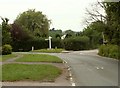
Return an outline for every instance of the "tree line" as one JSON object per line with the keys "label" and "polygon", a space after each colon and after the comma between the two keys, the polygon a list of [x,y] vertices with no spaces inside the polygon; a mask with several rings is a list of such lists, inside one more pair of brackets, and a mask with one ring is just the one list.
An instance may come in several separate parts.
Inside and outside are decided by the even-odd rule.
{"label": "tree line", "polygon": [[[35,49],[47,48],[48,46],[48,41],[45,41],[45,38],[48,38],[48,36],[52,36],[53,37],[52,40],[53,44],[52,46],[53,48],[57,47],[60,48],[64,48],[68,50],[74,50],[93,49],[98,48],[103,44],[110,44],[119,46],[120,42],[120,2],[97,2],[96,6],[97,5],[103,9],[105,13],[105,15],[96,10],[93,10],[93,12],[87,10],[90,20],[87,19],[86,22],[89,23],[88,26],[83,29],[83,31],[77,32],[70,30],[63,31],[60,29],[56,30],[55,28],[49,30],[51,22],[52,21],[48,19],[46,15],[39,11],[35,11],[35,9],[29,9],[29,10],[24,12],[21,14],[19,14],[13,23],[14,24],[8,24],[9,19],[7,18],[2,18],[2,25],[0,26],[2,31],[2,45],[8,44],[12,45],[14,51],[18,51],[20,49],[26,50],[26,49],[30,50],[32,45],[37,47]],[[65,39],[63,41],[60,37],[64,35],[65,35]]]}

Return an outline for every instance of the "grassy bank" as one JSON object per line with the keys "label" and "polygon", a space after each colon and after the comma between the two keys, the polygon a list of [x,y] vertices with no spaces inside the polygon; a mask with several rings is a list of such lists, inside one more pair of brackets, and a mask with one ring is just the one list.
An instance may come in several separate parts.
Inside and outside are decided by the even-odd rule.
{"label": "grassy bank", "polygon": [[38,50],[31,51],[33,52],[37,52],[50,53],[60,53],[65,49],[42,49]]}
{"label": "grassy bank", "polygon": [[58,63],[62,63],[62,60],[58,57],[50,55],[42,54],[28,54],[26,55],[25,55],[22,57],[16,60],[16,61],[21,62],[49,62]]}
{"label": "grassy bank", "polygon": [[106,44],[108,45],[101,45],[99,48],[99,53],[98,54],[102,56],[113,58],[118,59],[120,59],[120,53],[119,55],[120,49],[120,47],[116,45],[112,45]]}
{"label": "grassy bank", "polygon": [[1,56],[0,61],[5,61],[12,58],[13,58],[18,56],[14,54],[11,54],[7,55],[2,55],[2,58]]}
{"label": "grassy bank", "polygon": [[6,64],[2,66],[2,81],[16,81],[25,80],[40,81],[54,81],[56,78],[57,77],[63,72],[58,68],[54,66],[50,65],[33,65],[17,64]]}

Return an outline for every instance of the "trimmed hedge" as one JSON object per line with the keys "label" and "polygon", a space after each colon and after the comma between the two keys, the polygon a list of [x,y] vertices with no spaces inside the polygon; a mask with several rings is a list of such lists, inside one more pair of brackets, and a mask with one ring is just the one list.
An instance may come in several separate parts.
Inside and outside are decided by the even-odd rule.
{"label": "trimmed hedge", "polygon": [[52,48],[63,48],[62,42],[61,39],[56,38],[52,38]]}
{"label": "trimmed hedge", "polygon": [[[32,47],[33,46],[34,46],[34,50],[43,49],[49,48],[49,44],[47,40],[46,42],[44,38],[33,38],[35,39],[30,39],[26,41],[13,41],[12,47],[13,45],[13,51],[23,51],[23,52],[27,51],[31,51]],[[52,48],[58,47],[56,48],[62,48],[62,43],[60,39],[52,39]]]}
{"label": "trimmed hedge", "polygon": [[4,45],[3,44],[2,51],[2,55],[7,55],[12,53],[12,46],[8,44]]}
{"label": "trimmed hedge", "polygon": [[33,45],[35,50],[37,49],[41,49],[49,47],[48,46],[48,41],[45,41],[45,39],[41,38],[38,39],[38,38],[34,39],[30,39],[26,41],[13,41],[12,47],[13,45],[13,51],[30,51],[32,48]]}
{"label": "trimmed hedge", "polygon": [[116,45],[110,45],[106,44],[108,45],[101,45],[99,48],[99,53],[98,54],[102,56],[109,57],[117,59],[120,59],[120,55],[119,54],[120,50],[119,49],[120,47]]}
{"label": "trimmed hedge", "polygon": [[[66,38],[63,40],[56,38],[52,38],[52,48],[64,48],[66,50],[85,50],[91,48],[89,47],[90,45],[90,41],[88,37],[86,36],[79,37],[81,36],[77,37],[74,37]],[[47,40],[46,42],[44,38],[33,38],[31,39],[30,39],[26,41],[13,41],[12,48],[13,46],[13,51],[31,51],[32,47],[33,46],[34,46],[34,50],[43,49],[45,49],[49,47],[49,44]]]}
{"label": "trimmed hedge", "polygon": [[65,49],[68,50],[82,50],[89,49],[88,44],[89,46],[89,38],[86,36],[82,36],[84,37],[75,37],[67,38],[63,41],[64,45],[63,43]]}

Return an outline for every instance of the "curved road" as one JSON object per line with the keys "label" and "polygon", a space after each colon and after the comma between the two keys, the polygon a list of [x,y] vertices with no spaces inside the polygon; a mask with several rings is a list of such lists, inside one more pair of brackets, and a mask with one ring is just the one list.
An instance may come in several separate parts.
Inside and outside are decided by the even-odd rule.
{"label": "curved road", "polygon": [[73,76],[76,86],[118,86],[118,61],[111,59],[112,58],[101,57],[97,55],[97,50],[92,50],[94,51],[77,51],[68,53],[54,54],[52,55],[55,55],[63,59],[69,63],[67,63],[71,68]]}

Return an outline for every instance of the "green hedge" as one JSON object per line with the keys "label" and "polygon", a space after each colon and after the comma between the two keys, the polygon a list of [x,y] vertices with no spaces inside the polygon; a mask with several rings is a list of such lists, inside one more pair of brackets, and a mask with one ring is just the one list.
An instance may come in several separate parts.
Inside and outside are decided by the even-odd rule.
{"label": "green hedge", "polygon": [[41,49],[49,47],[48,46],[48,41],[45,41],[45,39],[41,38],[38,39],[38,38],[34,39],[30,39],[25,41],[13,41],[12,47],[13,45],[13,51],[30,51],[32,48],[33,45],[35,50],[37,49]]}
{"label": "green hedge", "polygon": [[89,43],[89,38],[86,36],[82,36],[84,37],[76,37],[66,38],[63,42],[64,48],[67,50],[84,50],[90,48],[88,47]]}
{"label": "green hedge", "polygon": [[[49,47],[49,44],[47,40],[46,42],[44,38],[33,38],[35,39],[30,39],[26,41],[13,41],[12,47],[13,45],[13,51],[30,51],[32,48],[33,45],[35,50],[41,49],[45,49]],[[60,39],[52,39],[52,48],[58,47],[56,48],[62,48],[62,43]]]}
{"label": "green hedge", "polygon": [[120,59],[120,55],[119,54],[120,50],[119,49],[120,47],[116,45],[110,45],[106,44],[108,45],[101,45],[99,48],[99,53],[98,54],[102,56],[109,57],[113,58]]}
{"label": "green hedge", "polygon": [[[90,49],[90,41],[88,37],[86,36],[79,37],[81,36],[77,37],[74,37],[66,38],[63,40],[56,38],[52,38],[52,48],[57,48],[55,47],[60,48],[64,48],[66,50],[81,50]],[[13,46],[13,51],[30,51],[32,47],[33,45],[35,50],[41,49],[45,49],[49,47],[49,44],[47,40],[46,42],[44,38],[32,38],[34,39],[30,39],[26,41],[13,41],[12,48]]]}
{"label": "green hedge", "polygon": [[52,48],[63,48],[62,42],[61,39],[53,38],[52,39]]}

